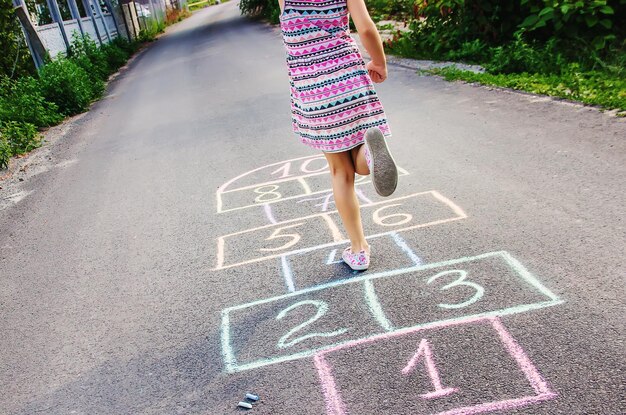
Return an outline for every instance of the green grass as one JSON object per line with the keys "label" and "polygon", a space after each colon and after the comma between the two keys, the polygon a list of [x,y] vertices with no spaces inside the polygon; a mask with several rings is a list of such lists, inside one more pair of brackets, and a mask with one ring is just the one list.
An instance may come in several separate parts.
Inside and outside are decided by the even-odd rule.
{"label": "green grass", "polygon": [[[390,54],[407,58],[466,63],[480,65],[485,69],[485,73],[476,73],[453,67],[434,69],[423,72],[442,75],[447,80],[459,80],[507,88],[561,98],[599,107],[603,109],[615,109],[621,116],[626,110],[626,44],[616,42],[602,50],[596,49],[593,45],[581,43],[578,47],[555,37],[542,41],[525,39],[523,32],[517,32],[511,40],[495,46],[478,39],[462,42],[454,38],[447,42],[438,34],[424,31],[420,25],[413,24],[410,31],[385,42],[385,51]],[[449,34],[449,29],[442,28],[442,34]]]}
{"label": "green grass", "polygon": [[604,109],[617,109],[620,116],[626,116],[626,79],[617,75],[594,71],[577,71],[577,65],[570,65],[567,71],[559,75],[533,74],[528,73],[502,74],[478,73],[456,69],[451,67],[426,71],[434,74],[443,76],[448,81],[458,80],[514,89],[544,95],[562,98],[600,107]]}
{"label": "green grass", "polygon": [[[195,2],[188,5],[191,12],[211,6],[216,4],[216,0],[205,0],[203,1]],[[228,0],[221,0],[222,4]]]}

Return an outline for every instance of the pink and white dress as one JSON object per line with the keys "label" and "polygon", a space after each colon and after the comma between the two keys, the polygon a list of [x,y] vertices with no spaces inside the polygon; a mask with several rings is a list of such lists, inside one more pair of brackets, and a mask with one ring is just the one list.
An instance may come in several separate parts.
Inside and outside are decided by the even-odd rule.
{"label": "pink and white dress", "polygon": [[282,32],[284,41],[291,89],[292,128],[303,143],[325,152],[339,152],[348,150],[362,144],[366,130],[377,126],[387,138],[392,135],[382,105],[379,100],[357,45],[349,33],[349,20],[346,0],[285,0],[284,11],[280,18]]}

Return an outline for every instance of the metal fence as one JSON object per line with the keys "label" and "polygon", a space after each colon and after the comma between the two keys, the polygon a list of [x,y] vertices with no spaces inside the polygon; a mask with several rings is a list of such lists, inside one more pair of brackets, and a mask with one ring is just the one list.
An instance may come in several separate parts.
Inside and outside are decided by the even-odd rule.
{"label": "metal fence", "polygon": [[40,67],[48,54],[53,58],[68,53],[73,37],[87,35],[100,44],[106,43],[118,36],[124,36],[130,40],[138,37],[142,31],[155,31],[164,25],[168,8],[180,8],[182,2],[178,0],[12,0],[35,64]]}

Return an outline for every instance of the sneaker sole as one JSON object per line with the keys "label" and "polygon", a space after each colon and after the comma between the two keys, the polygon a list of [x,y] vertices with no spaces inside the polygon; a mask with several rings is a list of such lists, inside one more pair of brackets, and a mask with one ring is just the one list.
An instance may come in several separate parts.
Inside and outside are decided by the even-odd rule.
{"label": "sneaker sole", "polygon": [[368,266],[354,266],[354,267],[347,264],[351,270],[352,269],[354,271],[366,271],[368,268]]}
{"label": "sneaker sole", "polygon": [[396,164],[388,149],[386,141],[383,134],[379,128],[371,128],[366,132],[365,143],[367,145],[372,162],[372,170],[371,172],[373,185],[378,194],[385,197],[391,195],[396,189],[398,181],[398,172]]}
{"label": "sneaker sole", "polygon": [[344,260],[344,263],[350,268],[355,271],[364,271],[368,269],[369,267],[369,265],[353,266]]}

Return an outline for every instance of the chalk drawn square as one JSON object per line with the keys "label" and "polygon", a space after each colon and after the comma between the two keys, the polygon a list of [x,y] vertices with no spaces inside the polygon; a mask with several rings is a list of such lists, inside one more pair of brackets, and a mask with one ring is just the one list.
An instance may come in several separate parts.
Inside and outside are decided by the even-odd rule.
{"label": "chalk drawn square", "polygon": [[[516,260],[509,253],[501,252],[494,255],[481,256],[432,268],[419,266],[412,271],[390,277],[371,279],[372,289],[376,293],[387,318],[393,327],[412,327],[426,322],[453,319],[470,314],[475,315],[508,308],[514,305],[523,309],[527,305],[537,304],[554,298],[553,294],[547,290],[540,284],[535,284],[536,279]],[[402,307],[394,307],[395,304],[402,304]]]}
{"label": "chalk drawn square", "polygon": [[320,241],[331,243],[342,240],[344,237],[333,220],[329,215],[317,215],[296,221],[264,226],[228,235],[218,238],[218,260],[216,269],[226,268],[248,264],[279,257],[284,254],[296,250],[305,249],[318,245]]}
{"label": "chalk drawn square", "polygon": [[[345,264],[341,257],[346,245],[321,248],[311,251],[286,256],[286,264],[282,272],[288,272],[293,281],[293,287],[297,290],[334,281],[349,279],[362,274],[361,272],[354,271]],[[418,256],[409,248],[401,237],[397,235],[386,235],[370,239],[369,242],[376,259],[367,272],[374,273],[394,269],[400,269],[418,265],[420,260]]]}
{"label": "chalk drawn square", "polygon": [[[243,230],[218,237],[216,270],[249,264],[289,254],[294,254],[347,243],[348,239],[338,225],[341,221],[338,212],[337,210],[319,213],[251,229]],[[368,239],[393,233],[439,225],[467,218],[462,209],[436,191],[427,191],[363,205],[361,211]],[[232,254],[236,251],[245,254]]]}
{"label": "chalk drawn square", "polygon": [[444,323],[426,328],[410,329],[359,340],[317,353],[314,358],[326,404],[327,414],[338,415],[374,413],[455,415],[501,411],[551,399],[556,396],[524,351],[511,336],[498,318],[492,317],[453,323]]}
{"label": "chalk drawn square", "polygon": [[[221,340],[226,372],[241,371],[311,356],[319,351],[335,347],[343,343],[375,337],[385,332],[397,332],[484,317],[501,316],[525,312],[561,304],[562,300],[543,285],[507,252],[499,251],[435,263],[376,273],[365,273],[347,280],[334,281],[282,295],[227,308],[222,311]],[[413,304],[400,303],[401,307],[395,307],[382,297],[378,287],[396,278],[403,279],[409,277],[422,283],[421,291],[436,274],[450,271],[452,266],[461,270],[469,264],[484,262],[488,264],[495,259],[508,263],[515,270],[500,285],[522,285],[524,296],[509,296],[506,303],[492,304],[471,292],[460,304],[453,300],[427,297],[421,298]],[[333,333],[340,327],[360,328],[331,336],[315,336],[315,342],[301,342],[295,348],[289,347],[268,349],[268,345],[276,344],[286,331],[268,320],[276,319],[281,311],[295,304],[322,300],[327,308],[318,316],[314,309],[309,311],[308,317],[303,316],[296,326],[302,335],[319,332],[312,331],[311,323],[323,323],[325,333]],[[257,332],[260,327],[269,344],[257,339],[254,343],[248,342],[248,336]],[[445,282],[449,290],[459,288],[457,278]],[[429,313],[420,313],[420,305],[428,305]],[[439,305],[460,305],[455,308],[446,308]],[[446,286],[437,286],[436,294]],[[529,303],[529,294],[537,301]],[[382,295],[400,295],[387,292],[383,291]]]}
{"label": "chalk drawn square", "polygon": [[280,298],[269,302],[259,302],[250,307],[233,308],[222,314],[227,318],[228,330],[227,338],[222,337],[223,342],[228,341],[224,349],[227,368],[263,366],[275,362],[286,354],[292,357],[302,353],[310,355],[311,351],[334,344],[369,335],[379,331],[376,321],[372,319],[366,303],[362,301],[362,289],[358,283],[337,287],[333,290],[324,290],[312,292],[301,296]]}
{"label": "chalk drawn square", "polygon": [[248,187],[231,191],[221,195],[221,209],[225,212],[234,211],[255,206],[261,206],[267,203],[274,203],[278,201],[287,200],[303,196],[312,193],[305,179],[294,179],[275,183],[263,184],[253,187]]}
{"label": "chalk drawn square", "polygon": [[[319,190],[315,187],[312,187],[313,192],[312,194],[273,203],[263,204],[264,215],[270,223],[282,222],[296,219],[305,215],[335,211],[337,209],[332,189]],[[377,195],[371,186],[356,186],[356,192],[360,205],[366,205],[387,200]],[[316,177],[307,179],[307,184],[312,185],[312,179],[319,179],[323,178],[327,181],[327,177]]]}

